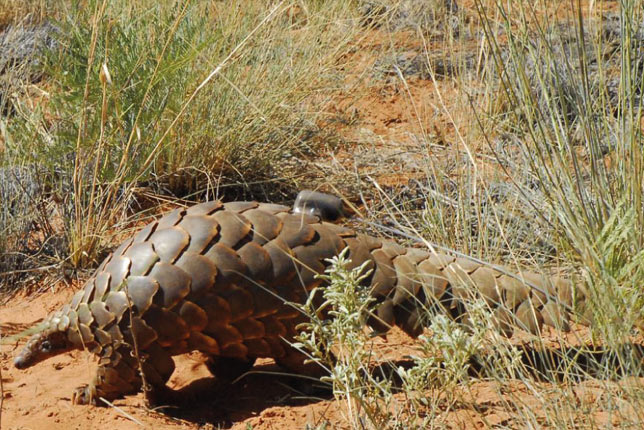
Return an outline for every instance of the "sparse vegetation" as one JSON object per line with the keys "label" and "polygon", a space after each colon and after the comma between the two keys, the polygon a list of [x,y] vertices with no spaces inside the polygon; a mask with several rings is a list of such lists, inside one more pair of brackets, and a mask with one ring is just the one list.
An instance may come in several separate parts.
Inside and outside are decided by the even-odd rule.
{"label": "sparse vegetation", "polygon": [[[367,335],[363,329],[373,301],[368,290],[359,284],[367,275],[364,265],[349,269],[345,251],[331,261],[332,265],[323,277],[330,285],[320,291],[314,290],[302,310],[311,318],[311,322],[303,325],[302,330],[295,347],[308,354],[312,362],[324,368],[330,375],[320,378],[331,385],[335,396],[346,401],[346,417],[352,427],[359,428],[365,421],[375,428],[386,427],[391,418],[389,407],[392,397],[392,385],[389,379],[371,375],[370,369],[372,354]],[[318,294],[323,297],[322,305],[316,305]],[[330,325],[324,322],[331,318]]]}
{"label": "sparse vegetation", "polygon": [[185,1],[176,3],[128,2],[113,4],[92,0],[81,6],[75,2],[60,10],[55,48],[46,53],[47,98],[34,106],[34,99],[23,99],[16,116],[4,121],[4,165],[37,165],[44,173],[47,191],[56,198],[65,241],[60,253],[69,255],[68,264],[77,269],[95,265],[112,241],[109,235],[115,226],[143,208],[138,187],[145,186],[145,193],[169,194],[173,198],[199,194],[213,197],[232,180],[242,184],[267,183],[264,194],[275,198],[278,184],[293,187],[303,170],[291,162],[320,144],[318,120],[339,77],[336,62],[357,34],[351,8],[342,2],[324,5],[313,2],[305,8],[283,2],[267,7],[263,2],[211,3]]}
{"label": "sparse vegetation", "polygon": [[[94,268],[117,237],[159,204],[225,195],[270,200],[288,199],[303,183],[327,186],[362,204],[362,215],[411,236],[510,267],[563,273],[589,292],[590,301],[578,310],[579,317],[592,320],[592,344],[578,333],[507,339],[494,332],[485,304],[472,300],[467,327],[428,312],[429,331],[406,367],[382,357],[362,327],[370,304],[360,286],[360,269],[349,270],[343,255],[335,261],[324,296],[331,322],[324,322],[312,302],[305,310],[312,316],[299,344],[325,369],[350,428],[450,428],[464,422],[490,428],[639,428],[644,426],[641,339],[644,304],[644,188],[642,96],[644,92],[644,1],[636,0],[612,2],[498,1],[320,1],[141,2],[69,1],[59,3],[0,0],[0,29],[46,24],[55,27],[51,49],[34,52],[0,74],[0,290],[15,290],[32,275]],[[384,111],[397,103],[401,112],[381,120],[368,118],[371,107],[385,98]],[[332,163],[326,159],[330,141],[338,143]],[[233,192],[224,192],[233,183],[240,184]]]}

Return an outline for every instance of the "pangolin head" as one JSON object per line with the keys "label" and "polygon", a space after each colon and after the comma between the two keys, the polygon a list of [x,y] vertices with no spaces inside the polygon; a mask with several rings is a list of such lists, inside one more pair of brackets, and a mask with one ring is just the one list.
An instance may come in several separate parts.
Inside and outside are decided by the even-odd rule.
{"label": "pangolin head", "polygon": [[53,356],[69,351],[76,348],[67,338],[67,328],[62,329],[59,323],[60,319],[56,314],[53,314],[42,323],[37,326],[37,333],[32,336],[27,343],[14,360],[15,367],[19,369],[25,369]]}

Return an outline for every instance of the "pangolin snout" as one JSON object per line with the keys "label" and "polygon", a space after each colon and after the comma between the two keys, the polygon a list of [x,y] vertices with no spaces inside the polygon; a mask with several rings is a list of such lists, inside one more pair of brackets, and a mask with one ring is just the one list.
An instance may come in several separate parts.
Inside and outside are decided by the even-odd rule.
{"label": "pangolin snout", "polygon": [[28,367],[28,360],[21,354],[14,358],[14,366],[18,369],[24,369]]}

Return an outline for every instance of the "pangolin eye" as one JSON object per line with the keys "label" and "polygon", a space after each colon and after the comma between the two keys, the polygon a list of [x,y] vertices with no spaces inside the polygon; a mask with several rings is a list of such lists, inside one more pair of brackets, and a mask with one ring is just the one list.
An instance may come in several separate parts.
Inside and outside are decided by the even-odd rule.
{"label": "pangolin eye", "polygon": [[50,342],[48,341],[43,341],[41,344],[41,350],[44,352],[50,352],[52,347]]}

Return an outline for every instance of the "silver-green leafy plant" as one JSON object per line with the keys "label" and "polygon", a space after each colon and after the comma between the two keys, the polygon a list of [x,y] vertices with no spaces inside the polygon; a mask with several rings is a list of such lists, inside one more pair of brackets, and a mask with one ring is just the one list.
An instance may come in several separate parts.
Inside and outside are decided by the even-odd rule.
{"label": "silver-green leafy plant", "polygon": [[[354,428],[362,428],[367,421],[372,428],[382,428],[391,416],[387,408],[392,399],[391,381],[373,376],[369,368],[374,361],[374,356],[371,346],[372,339],[364,329],[366,321],[373,302],[368,289],[360,284],[370,273],[365,270],[366,264],[352,268],[346,250],[336,257],[328,260],[331,264],[321,277],[328,285],[323,289],[313,291],[302,309],[311,319],[300,328],[304,329],[296,339],[295,347],[307,353],[312,361],[325,368],[328,375],[320,379],[332,386],[334,396],[345,401],[348,420]],[[322,305],[316,305],[316,298],[323,297]]]}

